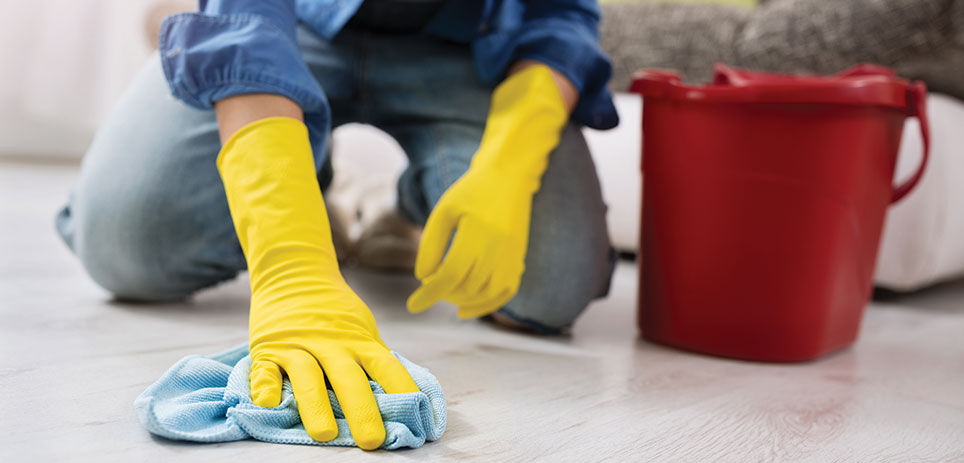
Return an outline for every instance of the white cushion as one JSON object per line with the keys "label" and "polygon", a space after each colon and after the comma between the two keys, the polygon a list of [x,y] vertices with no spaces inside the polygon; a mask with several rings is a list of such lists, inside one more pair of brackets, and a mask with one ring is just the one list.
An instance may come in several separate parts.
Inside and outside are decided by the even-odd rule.
{"label": "white cushion", "polygon": [[610,236],[614,246],[619,250],[625,252],[634,252],[638,251],[641,195],[641,98],[636,94],[617,93],[614,100],[620,117],[620,124],[614,129],[601,131],[585,128],[584,133],[599,175],[604,199],[609,207],[607,218]]}
{"label": "white cushion", "polygon": [[[964,129],[964,102],[947,96],[932,94],[928,99],[928,112],[931,129],[931,157],[924,176],[916,189],[900,202],[892,206],[888,215],[879,253],[875,279],[877,285],[899,291],[913,290],[964,275]],[[902,179],[910,176],[919,161],[922,145],[916,118],[906,124],[896,177]]]}

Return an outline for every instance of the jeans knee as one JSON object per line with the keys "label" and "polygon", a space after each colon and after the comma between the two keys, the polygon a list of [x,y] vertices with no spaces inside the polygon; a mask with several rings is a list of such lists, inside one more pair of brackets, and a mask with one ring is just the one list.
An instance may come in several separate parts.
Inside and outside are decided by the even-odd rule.
{"label": "jeans knee", "polygon": [[185,299],[190,293],[171,285],[172,279],[166,270],[169,266],[167,258],[156,251],[156,242],[152,242],[152,233],[135,220],[109,220],[119,218],[109,213],[107,216],[87,217],[75,225],[73,249],[89,276],[100,286],[118,298],[137,301],[164,302]]}
{"label": "jeans knee", "polygon": [[521,292],[504,307],[499,312],[507,316],[517,323],[534,332],[545,334],[559,334],[567,331],[588,306],[592,298],[587,292],[572,291],[572,285],[560,285],[560,287],[553,288],[549,291],[527,292]]}
{"label": "jeans knee", "polygon": [[174,301],[184,299],[197,290],[232,277],[243,267],[243,257],[223,256],[223,250],[236,240],[230,227],[224,227],[226,236],[213,232],[197,222],[204,220],[183,207],[162,189],[151,187],[149,182],[133,185],[81,182],[69,206],[58,216],[57,225],[60,232],[95,282],[118,298],[141,301]]}
{"label": "jeans knee", "polygon": [[517,322],[536,332],[548,334],[557,334],[567,331],[593,300],[604,297],[608,294],[610,280],[616,263],[616,254],[608,244],[605,249],[587,249],[585,255],[580,258],[566,259],[554,266],[549,266],[527,270],[518,294],[500,311]]}
{"label": "jeans knee", "polygon": [[177,291],[164,283],[165,279],[163,274],[155,274],[137,262],[117,260],[115,256],[106,257],[95,253],[86,253],[81,255],[81,261],[91,278],[100,286],[109,292],[117,299],[140,302],[173,302],[183,300],[189,296],[190,292]]}

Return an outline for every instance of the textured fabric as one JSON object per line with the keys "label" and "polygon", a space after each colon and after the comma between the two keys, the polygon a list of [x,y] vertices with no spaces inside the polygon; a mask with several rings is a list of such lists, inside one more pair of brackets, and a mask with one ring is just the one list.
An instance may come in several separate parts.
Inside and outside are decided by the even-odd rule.
{"label": "textured fabric", "polygon": [[[170,439],[200,442],[226,442],[249,438],[276,443],[340,446],[353,446],[354,442],[334,393],[329,388],[328,393],[339,428],[339,435],[331,442],[319,443],[309,437],[301,423],[290,383],[285,379],[280,406],[268,409],[252,404],[248,380],[251,363],[246,344],[224,352],[209,356],[189,356],[180,360],[135,400],[134,405],[141,422],[151,433]],[[441,437],[446,427],[446,404],[444,394],[437,380],[430,372],[395,353],[422,392],[387,395],[377,383],[370,382],[386,428],[386,438],[381,449],[415,448]]]}
{"label": "textured fabric", "polygon": [[720,5],[661,3],[604,4],[600,43],[615,63],[612,89],[625,92],[634,71],[645,68],[676,69],[691,84],[709,81],[715,61],[739,67],[779,72],[835,73],[859,62],[869,62],[894,68],[902,77],[924,80],[933,91],[964,97],[964,0],[769,0],[754,9]]}
{"label": "textured fabric", "polygon": [[[162,25],[159,44],[166,77],[174,96],[197,108],[210,109],[215,101],[234,95],[260,92],[283,95],[295,101],[304,111],[314,141],[323,144],[330,123],[325,95],[306,69],[295,40],[295,25],[299,21],[324,40],[332,40],[361,5],[362,0],[201,0],[199,13],[185,13],[168,17]],[[425,33],[438,39],[467,45],[471,44],[478,78],[491,87],[500,81],[511,64],[518,59],[533,59],[553,67],[568,78],[581,95],[572,115],[574,121],[599,129],[613,128],[619,121],[606,84],[611,74],[609,61],[598,46],[599,7],[593,0],[460,0],[447,2],[425,29]],[[381,18],[368,18],[383,25],[389,23]]]}
{"label": "textured fabric", "polygon": [[365,0],[345,27],[356,27],[391,33],[417,33],[427,27],[447,0]]}

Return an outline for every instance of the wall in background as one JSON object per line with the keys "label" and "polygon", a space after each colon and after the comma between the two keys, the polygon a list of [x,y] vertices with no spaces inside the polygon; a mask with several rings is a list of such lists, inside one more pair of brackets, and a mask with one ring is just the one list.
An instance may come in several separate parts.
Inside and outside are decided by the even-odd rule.
{"label": "wall in background", "polygon": [[[156,46],[156,33],[162,17],[175,12],[195,8],[195,0],[0,0],[0,57],[3,69],[0,73],[0,155],[39,156],[80,159],[97,127]],[[602,0],[611,1],[706,1],[752,6],[758,0]]]}
{"label": "wall in background", "polygon": [[152,35],[165,11],[194,2],[156,0],[0,0],[0,44],[0,62],[4,66],[0,76],[0,153],[22,156],[50,156],[79,159],[98,125],[153,50]]}

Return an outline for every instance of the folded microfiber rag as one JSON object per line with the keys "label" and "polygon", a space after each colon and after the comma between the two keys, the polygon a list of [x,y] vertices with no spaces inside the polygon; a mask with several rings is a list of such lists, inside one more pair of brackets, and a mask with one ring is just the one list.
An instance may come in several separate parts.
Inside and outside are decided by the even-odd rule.
{"label": "folded microfiber rag", "polygon": [[[273,408],[258,407],[251,401],[249,385],[250,358],[246,344],[221,353],[208,356],[193,355],[181,359],[134,401],[141,422],[151,433],[170,439],[200,442],[224,442],[252,438],[267,442],[332,446],[355,446],[336,396],[330,388],[328,393],[339,430],[338,436],[330,442],[319,443],[310,438],[301,423],[290,384],[285,378],[280,406]],[[393,352],[410,374],[421,391],[416,393],[387,394],[377,382],[369,381],[386,428],[386,437],[381,449],[416,448],[428,441],[434,441],[442,435],[446,426],[446,402],[440,384],[430,372]]]}

